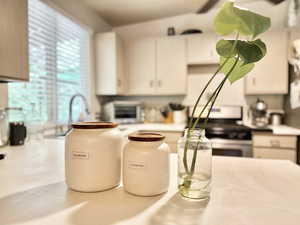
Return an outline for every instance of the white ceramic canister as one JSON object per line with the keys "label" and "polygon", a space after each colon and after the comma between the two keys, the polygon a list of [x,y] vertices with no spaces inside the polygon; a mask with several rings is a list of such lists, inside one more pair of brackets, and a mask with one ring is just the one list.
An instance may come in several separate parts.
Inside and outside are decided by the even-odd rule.
{"label": "white ceramic canister", "polygon": [[99,122],[84,122],[72,124],[72,129],[66,137],[65,146],[65,168],[66,182],[69,188],[79,191],[86,192],[92,192],[101,191],[118,186],[120,182],[121,164],[121,152],[123,145],[123,138],[120,131],[117,128],[117,123]]}
{"label": "white ceramic canister", "polygon": [[173,111],[173,120],[175,124],[186,124],[187,115],[186,114],[186,110],[175,110],[177,111]]}
{"label": "white ceramic canister", "polygon": [[169,146],[163,142],[164,136],[156,133],[137,133],[128,136],[129,141],[124,149],[123,158],[123,184],[126,191],[135,195],[144,196],[154,196],[165,192],[168,190],[169,182]]}

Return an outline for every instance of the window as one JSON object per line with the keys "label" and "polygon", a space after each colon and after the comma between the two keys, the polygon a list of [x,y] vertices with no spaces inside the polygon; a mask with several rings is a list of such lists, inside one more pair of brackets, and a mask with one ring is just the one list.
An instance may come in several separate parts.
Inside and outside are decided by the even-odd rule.
{"label": "window", "polygon": [[[9,83],[9,107],[22,107],[26,118],[27,123],[53,124],[67,124],[69,115],[68,110],[69,101],[72,95],[79,93],[88,96],[88,67],[89,45],[89,32],[63,15],[43,3],[39,0],[29,0],[29,44],[30,82],[26,83]],[[84,108],[80,99],[74,105],[73,111],[74,119],[78,118],[79,114]]]}

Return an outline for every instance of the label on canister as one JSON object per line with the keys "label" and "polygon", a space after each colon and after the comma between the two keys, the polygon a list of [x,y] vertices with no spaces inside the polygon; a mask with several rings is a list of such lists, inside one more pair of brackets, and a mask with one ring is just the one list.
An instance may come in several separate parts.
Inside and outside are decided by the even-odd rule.
{"label": "label on canister", "polygon": [[146,169],[146,163],[142,161],[128,161],[127,163],[127,167],[130,169],[141,170]]}
{"label": "label on canister", "polygon": [[72,158],[75,159],[89,159],[89,154],[90,153],[86,152],[72,151]]}

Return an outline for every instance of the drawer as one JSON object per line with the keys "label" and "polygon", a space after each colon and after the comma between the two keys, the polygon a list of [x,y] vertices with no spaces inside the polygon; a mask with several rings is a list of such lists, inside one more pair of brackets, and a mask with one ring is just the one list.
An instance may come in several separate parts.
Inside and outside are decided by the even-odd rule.
{"label": "drawer", "polygon": [[280,148],[285,148],[296,149],[297,147],[297,137],[295,136],[289,136],[271,135],[258,135],[254,134],[252,140],[253,138],[253,146],[256,147],[261,147]]}
{"label": "drawer", "polygon": [[152,130],[142,130],[139,132],[152,132],[159,133],[165,136],[165,138],[164,142],[168,144],[170,148],[170,152],[175,153],[177,153],[177,143],[178,139],[182,136],[183,132],[171,131],[162,131],[156,130],[158,131]]}
{"label": "drawer", "polygon": [[164,142],[168,144],[172,153],[176,153],[177,151],[177,142],[178,140],[182,135],[184,133],[175,131],[170,131],[148,130],[140,130],[140,132],[152,132],[159,133],[165,136]]}
{"label": "drawer", "polygon": [[289,160],[293,162],[296,162],[296,150],[288,149],[269,148],[253,148],[253,152],[254,158],[274,159]]}
{"label": "drawer", "polygon": [[169,146],[170,148],[170,152],[173,153],[177,153],[177,143],[175,142],[166,142]]}

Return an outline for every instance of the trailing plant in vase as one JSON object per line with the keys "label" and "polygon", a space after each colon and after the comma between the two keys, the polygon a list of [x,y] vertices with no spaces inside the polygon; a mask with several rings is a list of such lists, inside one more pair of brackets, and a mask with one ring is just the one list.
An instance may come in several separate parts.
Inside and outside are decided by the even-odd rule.
{"label": "trailing plant in vase", "polygon": [[[226,82],[233,83],[242,78],[246,75],[254,68],[255,64],[259,61],[266,55],[267,49],[265,44],[258,36],[268,30],[271,24],[270,18],[258,14],[245,9],[237,8],[231,0],[224,3],[214,19],[214,29],[217,34],[221,36],[234,35],[235,39],[222,39],[217,42],[216,46],[216,50],[220,58],[219,67],[211,77],[201,92],[193,108],[191,118],[195,117],[197,107],[207,89],[219,73],[223,73],[224,77],[212,94],[197,116],[197,120],[190,120],[186,130],[184,139],[179,141],[178,147],[179,157],[179,189],[181,194],[186,197],[195,198],[201,198],[206,195],[201,194],[202,189],[206,189],[209,185],[210,179],[206,182],[200,182],[199,186],[192,184],[202,179],[201,170],[201,165],[197,166],[199,159],[199,155],[203,149],[209,150],[208,140],[204,138],[204,133],[197,131],[196,126],[200,123],[201,130],[205,130],[209,117],[215,102]],[[198,168],[201,172],[195,172]],[[204,121],[199,119],[205,117]]]}

